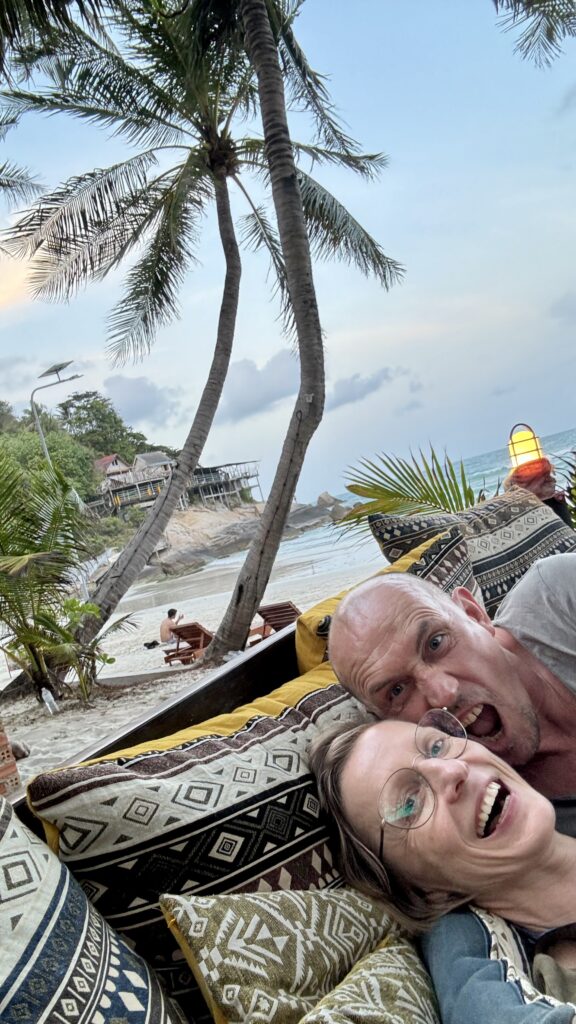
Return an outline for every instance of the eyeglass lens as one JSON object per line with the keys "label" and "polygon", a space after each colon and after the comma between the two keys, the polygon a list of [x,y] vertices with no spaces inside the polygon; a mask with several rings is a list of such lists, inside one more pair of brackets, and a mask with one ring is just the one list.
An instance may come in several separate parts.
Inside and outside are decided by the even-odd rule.
{"label": "eyeglass lens", "polygon": [[[378,803],[378,811],[383,823],[406,829],[418,827],[424,824],[432,815],[435,805],[435,795],[430,785],[422,774],[414,767],[400,769],[392,773],[382,789]],[[415,742],[419,755],[427,759],[434,758],[459,758],[464,751],[467,741],[467,734],[461,723],[448,712],[442,709],[432,709],[424,715],[416,728]]]}

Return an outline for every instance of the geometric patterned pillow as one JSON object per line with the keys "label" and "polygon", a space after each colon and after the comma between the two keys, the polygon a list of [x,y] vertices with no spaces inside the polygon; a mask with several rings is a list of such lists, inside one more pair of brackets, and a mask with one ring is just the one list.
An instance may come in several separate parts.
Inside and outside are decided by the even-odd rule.
{"label": "geometric patterned pillow", "polygon": [[459,513],[434,513],[403,516],[375,514],[369,517],[371,530],[385,557],[393,563],[417,545],[451,526],[459,526],[466,541],[474,575],[482,591],[487,612],[492,618],[503,598],[534,561],[552,554],[576,550],[576,533],[534,495],[520,488],[513,489]]}
{"label": "geometric patterned pillow", "polygon": [[440,1024],[436,999],[431,980],[413,942],[394,927],[377,949],[363,957],[352,969],[345,979],[302,1019],[300,1024]]}
{"label": "geometric patterned pillow", "polygon": [[275,892],[264,894],[236,894],[202,897],[163,895],[160,903],[170,926],[176,935],[202,989],[217,1024],[249,1024],[260,1021],[295,1024],[341,981],[360,957],[374,949],[391,927],[390,919],[379,903],[351,889],[341,889],[335,892]]}
{"label": "geometric patterned pillow", "polygon": [[44,843],[20,822],[9,803],[0,798],[0,924],[1,946],[0,971],[0,1019],[3,1024],[103,1024],[114,1021],[141,1024],[184,1024],[180,1012],[163,994],[158,981],[145,963],[114,933],[90,904],[75,880]]}
{"label": "geometric patterned pillow", "polygon": [[32,809],[43,821],[50,844],[69,867],[101,914],[155,970],[169,994],[177,998],[191,1022],[206,1012],[177,944],[167,931],[158,903],[161,892],[208,894],[235,891],[270,891],[276,889],[319,889],[341,884],[320,812],[316,784],[306,761],[309,744],[318,731],[342,720],[366,720],[366,712],[335,681],[327,664],[251,704],[153,743],[110,755],[95,763],[64,768],[36,777],[27,790]]}

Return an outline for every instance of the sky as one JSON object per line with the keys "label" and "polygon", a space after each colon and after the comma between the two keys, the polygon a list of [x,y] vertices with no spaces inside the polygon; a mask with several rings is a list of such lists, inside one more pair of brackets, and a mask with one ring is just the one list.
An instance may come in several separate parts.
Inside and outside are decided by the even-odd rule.
{"label": "sky", "polygon": [[[431,444],[458,460],[504,446],[513,423],[529,422],[541,436],[575,427],[576,291],[573,266],[576,229],[576,44],[572,42],[550,68],[540,70],[514,53],[514,36],[499,28],[491,0],[338,0],[306,0],[294,30],[312,65],[326,75],[336,109],[364,152],[384,152],[390,160],[379,181],[370,184],[340,169],[314,168],[314,173],[405,269],[405,280],[388,292],[346,264],[316,263],[314,277],[325,342],[327,397],[324,419],[310,445],[296,494],[299,501],[314,501],[322,491],[343,492],[349,471],[381,452],[401,456]],[[43,403],[51,409],[76,390],[96,390],[110,398],[127,423],[156,443],[181,447],[190,427],[213,351],[224,270],[214,216],[205,219],[197,266],[187,275],[180,294],[180,318],[159,331],[151,352],[139,363],[114,366],[106,352],[106,315],[122,295],[123,269],[88,287],[68,304],[49,304],[30,297],[24,263],[0,257],[0,396],[22,412],[41,372],[56,362],[74,360],[68,371],[84,378],[43,391]],[[239,314],[231,366],[219,412],[201,458],[202,465],[259,460],[264,495],[271,483],[298,387],[298,364],[293,345],[282,336],[263,256],[244,254]],[[30,117],[7,136],[0,157],[29,166],[48,188],[73,175],[129,155],[124,142],[66,117]],[[291,118],[292,137],[309,142],[312,130],[300,115]],[[232,184],[234,214],[249,212]],[[0,224],[7,225],[15,214],[2,207]]]}

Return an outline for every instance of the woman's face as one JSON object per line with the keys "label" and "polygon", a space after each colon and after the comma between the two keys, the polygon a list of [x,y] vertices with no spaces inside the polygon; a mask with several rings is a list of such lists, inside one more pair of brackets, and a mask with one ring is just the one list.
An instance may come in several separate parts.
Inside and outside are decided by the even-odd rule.
{"label": "woman's face", "polygon": [[472,899],[489,899],[491,893],[502,892],[502,887],[534,865],[534,858],[542,855],[554,834],[555,816],[551,803],[530,786],[508,765],[481,745],[469,739],[465,750],[459,758],[422,757],[415,745],[415,725],[398,721],[381,721],[361,734],[343,770],[341,784],[344,812],[367,846],[376,854],[380,848],[381,822],[378,806],[382,788],[394,771],[414,767],[429,783],[435,795],[435,808],[429,819],[419,827],[406,829],[384,824],[383,861],[410,881],[430,892],[460,892]]}

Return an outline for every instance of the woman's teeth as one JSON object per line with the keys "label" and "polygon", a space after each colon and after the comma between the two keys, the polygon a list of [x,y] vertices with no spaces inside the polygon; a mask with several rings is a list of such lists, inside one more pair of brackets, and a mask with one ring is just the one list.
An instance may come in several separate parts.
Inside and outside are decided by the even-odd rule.
{"label": "woman's teeth", "polygon": [[477,833],[478,837],[484,837],[485,829],[496,799],[500,791],[501,787],[498,782],[494,781],[488,784],[482,803],[478,817],[477,828]]}

